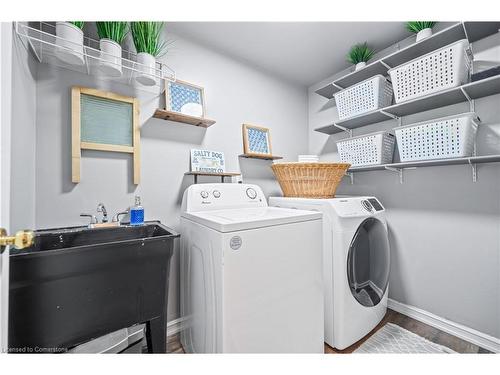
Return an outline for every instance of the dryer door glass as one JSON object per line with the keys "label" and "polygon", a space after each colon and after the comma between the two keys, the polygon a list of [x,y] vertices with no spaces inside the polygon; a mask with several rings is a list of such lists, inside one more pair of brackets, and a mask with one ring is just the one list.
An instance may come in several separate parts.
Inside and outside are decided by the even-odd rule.
{"label": "dryer door glass", "polygon": [[383,223],[377,219],[373,218],[368,218],[361,223],[354,236],[349,249],[347,265],[348,282],[352,294],[358,302],[364,306],[371,307],[377,305],[381,300],[388,286],[390,263],[390,254],[387,231]]}

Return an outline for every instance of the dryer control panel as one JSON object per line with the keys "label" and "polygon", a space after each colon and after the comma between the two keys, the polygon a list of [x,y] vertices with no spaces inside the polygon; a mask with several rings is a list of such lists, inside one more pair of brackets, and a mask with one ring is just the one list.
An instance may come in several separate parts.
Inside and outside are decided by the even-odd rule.
{"label": "dryer control panel", "polygon": [[369,198],[368,201],[372,206],[375,210],[376,211],[383,211],[384,209],[379,201],[375,198]]}
{"label": "dryer control panel", "polygon": [[261,207],[267,207],[267,201],[260,187],[256,185],[250,184],[218,183],[212,184],[197,184],[189,186],[185,191],[183,196],[182,209],[183,212],[195,212],[213,210],[218,210],[232,208]]}
{"label": "dryer control panel", "polygon": [[332,201],[332,205],[335,209],[339,216],[344,217],[350,217],[365,216],[368,214],[374,214],[380,211],[384,211],[384,209],[380,202],[374,197],[351,197],[347,198],[338,198]]}
{"label": "dryer control panel", "polygon": [[328,210],[333,209],[339,217],[365,217],[373,215],[377,215],[384,212],[385,209],[377,198],[370,196],[338,196],[331,199],[290,198],[278,197],[271,197],[270,202],[271,206],[290,208],[295,208],[309,210],[319,210],[326,212],[322,207],[328,207]]}

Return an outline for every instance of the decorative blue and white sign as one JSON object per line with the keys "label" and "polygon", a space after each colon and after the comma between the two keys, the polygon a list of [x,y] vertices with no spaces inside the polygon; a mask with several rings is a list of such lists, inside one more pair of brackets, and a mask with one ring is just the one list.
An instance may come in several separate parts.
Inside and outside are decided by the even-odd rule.
{"label": "decorative blue and white sign", "polygon": [[271,147],[270,134],[269,129],[263,127],[252,125],[247,124],[243,124],[242,129],[243,133],[243,137],[244,153],[250,155],[272,155]]}
{"label": "decorative blue and white sign", "polygon": [[203,88],[186,82],[177,80],[177,81],[168,83],[166,91],[166,98],[167,110],[182,113],[193,116],[200,117],[204,117],[204,101]]}
{"label": "decorative blue and white sign", "polygon": [[191,171],[194,172],[219,173],[225,173],[225,162],[224,153],[217,151],[205,150],[191,149]]}
{"label": "decorative blue and white sign", "polygon": [[270,149],[269,144],[268,133],[267,129],[262,130],[264,129],[249,127],[247,128],[248,134],[248,141],[249,151],[253,153],[264,154],[270,154]]}

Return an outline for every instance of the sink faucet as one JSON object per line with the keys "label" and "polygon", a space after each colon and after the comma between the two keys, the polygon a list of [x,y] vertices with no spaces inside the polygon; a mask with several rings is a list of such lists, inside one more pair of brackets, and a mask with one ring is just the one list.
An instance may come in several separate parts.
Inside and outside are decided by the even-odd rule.
{"label": "sink faucet", "polygon": [[119,212],[112,217],[112,223],[116,223],[121,224],[120,216],[124,216],[129,214],[129,210],[126,210]]}
{"label": "sink faucet", "polygon": [[98,222],[97,218],[96,216],[91,214],[82,213],[81,212],[80,217],[90,217],[90,222],[88,226],[89,228],[93,228]]}
{"label": "sink faucet", "polygon": [[107,211],[103,203],[99,203],[97,207],[97,212],[102,214],[102,219],[100,223],[98,219],[94,214],[81,213],[80,216],[83,217],[90,217],[90,222],[88,225],[89,228],[103,227],[114,226],[119,226],[121,223],[120,216],[129,215],[129,209],[119,212],[112,217],[111,223],[108,223],[108,218]]}
{"label": "sink faucet", "polygon": [[97,212],[102,213],[102,223],[107,223],[108,221],[107,211],[103,203],[99,203],[97,207]]}
{"label": "sink faucet", "polygon": [[[92,214],[82,213],[79,215],[82,217],[88,217],[90,218],[90,222],[88,226],[89,228],[93,228],[101,225],[98,220],[96,216]],[[98,213],[102,213],[102,218],[101,223],[104,224],[108,222],[107,210],[106,209],[103,203],[99,203],[97,207],[97,211]]]}

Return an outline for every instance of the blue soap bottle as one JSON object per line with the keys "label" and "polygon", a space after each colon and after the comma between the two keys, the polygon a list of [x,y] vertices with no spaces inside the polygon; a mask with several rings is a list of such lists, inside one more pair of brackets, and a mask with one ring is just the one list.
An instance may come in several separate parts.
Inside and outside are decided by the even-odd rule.
{"label": "blue soap bottle", "polygon": [[144,223],[144,209],[141,205],[141,201],[140,196],[135,196],[135,205],[130,208],[130,225],[143,225]]}

